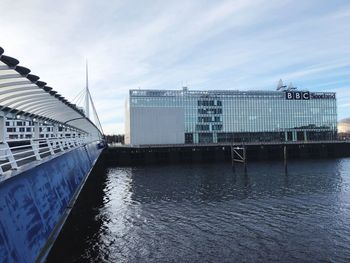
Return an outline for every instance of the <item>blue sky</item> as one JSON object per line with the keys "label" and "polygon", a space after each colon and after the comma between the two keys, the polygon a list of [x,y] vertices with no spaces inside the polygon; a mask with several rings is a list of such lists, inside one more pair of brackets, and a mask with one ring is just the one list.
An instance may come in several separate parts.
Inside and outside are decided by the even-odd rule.
{"label": "blue sky", "polygon": [[44,81],[71,101],[85,85],[85,58],[89,60],[90,87],[105,133],[124,133],[124,105],[129,89],[137,88],[152,89],[180,89],[183,85],[192,89],[247,89],[274,90],[279,79],[283,79],[286,83],[293,82],[294,86],[312,91],[336,91],[338,100],[338,119],[350,117],[350,1],[323,0],[293,1],[272,0],[266,1],[254,0],[206,1],[200,0],[138,1],[134,0],[114,1],[42,1],[0,0],[0,44],[5,50],[5,54],[18,58],[22,65],[29,68]]}

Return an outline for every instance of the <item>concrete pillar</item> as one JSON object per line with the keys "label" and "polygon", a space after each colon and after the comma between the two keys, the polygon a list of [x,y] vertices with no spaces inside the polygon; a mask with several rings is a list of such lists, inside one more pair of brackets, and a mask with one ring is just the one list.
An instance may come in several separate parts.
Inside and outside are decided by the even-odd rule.
{"label": "concrete pillar", "polygon": [[285,133],[285,141],[288,141],[288,132],[287,131],[283,132]]}
{"label": "concrete pillar", "polygon": [[304,141],[305,141],[309,140],[307,138],[307,133],[308,132],[304,131]]}
{"label": "concrete pillar", "polygon": [[292,141],[297,141],[297,132],[296,131],[292,131]]}

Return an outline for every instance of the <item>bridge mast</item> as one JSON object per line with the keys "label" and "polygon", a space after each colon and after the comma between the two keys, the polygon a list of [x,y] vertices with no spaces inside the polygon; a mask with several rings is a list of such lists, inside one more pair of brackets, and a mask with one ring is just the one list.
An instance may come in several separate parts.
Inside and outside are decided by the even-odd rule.
{"label": "bridge mast", "polygon": [[85,114],[87,118],[90,118],[89,109],[89,103],[90,99],[89,96],[88,79],[88,63],[86,60],[86,82],[85,99]]}

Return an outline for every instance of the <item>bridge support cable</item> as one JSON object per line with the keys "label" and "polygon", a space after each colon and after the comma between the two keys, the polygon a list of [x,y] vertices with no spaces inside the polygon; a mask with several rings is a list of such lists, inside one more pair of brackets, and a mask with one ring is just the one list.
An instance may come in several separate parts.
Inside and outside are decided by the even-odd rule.
{"label": "bridge support cable", "polygon": [[95,122],[98,127],[102,132],[104,134],[102,126],[96,109],[93,101],[92,98],[90,91],[88,89],[88,93],[92,107],[93,111],[93,115],[94,115]]}
{"label": "bridge support cable", "polygon": [[[88,68],[88,64],[86,62],[86,84],[85,88],[80,91],[76,96],[74,100],[76,104],[77,105],[81,105],[81,108],[83,108],[85,113],[85,116],[91,119],[94,123],[99,129],[102,133],[103,134],[104,134],[102,126],[93,100],[89,88]],[[90,107],[91,106],[93,118],[90,118]],[[69,121],[65,122],[68,123],[68,122]]]}

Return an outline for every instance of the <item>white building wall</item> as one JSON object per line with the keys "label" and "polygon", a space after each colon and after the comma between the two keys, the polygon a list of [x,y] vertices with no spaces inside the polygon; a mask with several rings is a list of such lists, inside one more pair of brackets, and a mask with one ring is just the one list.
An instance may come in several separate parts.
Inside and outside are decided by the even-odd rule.
{"label": "white building wall", "polygon": [[134,145],[151,144],[183,144],[185,140],[184,136],[185,126],[184,109],[177,107],[135,107],[130,109],[130,144]]}
{"label": "white building wall", "polygon": [[125,129],[124,142],[125,144],[129,144],[131,143],[130,134],[130,113],[128,101],[126,101],[125,104]]}

